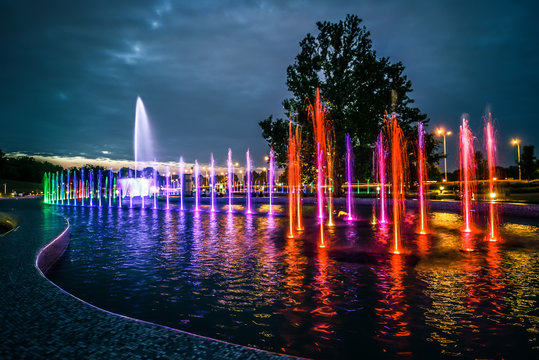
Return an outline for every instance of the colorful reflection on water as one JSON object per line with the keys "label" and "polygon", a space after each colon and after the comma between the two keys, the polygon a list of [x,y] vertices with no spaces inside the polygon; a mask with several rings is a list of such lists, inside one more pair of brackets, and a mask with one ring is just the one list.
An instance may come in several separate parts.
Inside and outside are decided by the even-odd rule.
{"label": "colorful reflection on water", "polygon": [[[223,340],[278,352],[315,358],[404,357],[431,357],[501,358],[521,354],[529,358],[538,352],[539,313],[537,309],[539,282],[539,222],[516,220],[508,221],[500,231],[503,241],[488,242],[482,233],[466,234],[461,232],[462,218],[457,214],[437,212],[430,215],[431,235],[416,235],[416,216],[409,211],[403,218],[402,239],[405,254],[397,255],[389,253],[392,237],[391,224],[372,224],[372,207],[358,207],[354,214],[358,221],[336,220],[336,226],[325,229],[326,248],[319,247],[317,221],[306,222],[305,230],[293,238],[287,236],[288,218],[284,216],[248,215],[220,212],[190,212],[71,207],[54,210],[70,219],[72,226],[71,244],[66,254],[48,276],[61,287],[96,306],[118,313]],[[315,218],[315,208],[306,208],[306,217]]]}

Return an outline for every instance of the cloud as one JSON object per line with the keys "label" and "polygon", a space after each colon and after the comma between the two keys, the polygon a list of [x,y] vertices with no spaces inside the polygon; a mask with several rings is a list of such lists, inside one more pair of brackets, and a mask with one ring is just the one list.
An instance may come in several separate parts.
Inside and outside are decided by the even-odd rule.
{"label": "cloud", "polygon": [[[537,124],[530,114],[538,95],[539,75],[535,69],[539,56],[535,41],[539,34],[534,17],[538,6],[531,1],[514,3],[447,1],[436,2],[410,1],[359,2],[355,1],[229,1],[170,2],[166,1],[113,3],[105,1],[71,2],[50,1],[29,6],[22,1],[0,5],[0,35],[3,45],[0,97],[3,118],[0,145],[6,151],[44,152],[65,157],[85,153],[90,157],[99,157],[105,150],[118,159],[131,159],[136,96],[141,96],[150,114],[159,158],[163,161],[176,161],[181,154],[190,161],[207,159],[212,151],[218,162],[225,162],[227,147],[232,148],[235,157],[242,160],[247,147],[258,160],[268,151],[257,124],[269,115],[282,116],[281,100],[289,96],[285,83],[286,70],[299,50],[298,42],[309,32],[316,32],[315,22],[321,20],[337,21],[354,12],[364,19],[379,56],[389,56],[392,61],[402,61],[415,90],[412,95],[419,107],[431,117],[433,123],[456,127],[461,113],[468,112],[477,135],[482,125],[481,116],[487,103],[491,104],[501,135],[520,135],[526,143],[539,144]],[[500,153],[503,163],[511,162],[509,147],[502,144]],[[449,144],[450,163],[455,164],[456,144]]]}

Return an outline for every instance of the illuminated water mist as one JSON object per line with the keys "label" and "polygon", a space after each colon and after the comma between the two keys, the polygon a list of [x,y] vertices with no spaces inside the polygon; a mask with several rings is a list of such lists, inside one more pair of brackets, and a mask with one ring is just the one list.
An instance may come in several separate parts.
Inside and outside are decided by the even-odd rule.
{"label": "illuminated water mist", "polygon": [[200,170],[199,165],[197,160],[195,160],[194,172],[195,192],[195,211],[199,212],[200,190]]}
{"label": "illuminated water mist", "polygon": [[232,151],[229,147],[228,151],[227,166],[227,172],[228,194],[228,212],[232,214],[233,187],[234,177],[233,171],[232,152]]}
{"label": "illuminated water mist", "polygon": [[468,126],[468,122],[463,116],[462,120],[462,124],[460,127],[460,189],[462,198],[461,205],[464,222],[463,232],[472,232],[472,222],[471,218],[472,214],[472,194],[476,192],[474,191],[475,173],[475,167],[473,143],[474,139],[471,131]]}
{"label": "illuminated water mist", "polygon": [[496,172],[496,143],[491,114],[489,112],[486,122],[485,129],[486,147],[487,151],[488,169],[489,199],[488,229],[488,237],[489,241],[497,241],[498,237],[498,211],[496,201],[497,190],[496,181],[497,177]]}
{"label": "illuminated water mist", "polygon": [[211,212],[215,212],[216,208],[215,207],[215,186],[216,188],[215,181],[215,167],[213,153],[211,153],[210,166],[210,182],[211,190],[210,188],[211,204]]}
{"label": "illuminated water mist", "polygon": [[273,197],[275,173],[275,158],[274,160],[275,154],[272,147],[270,150],[269,156],[268,183],[269,206],[269,215],[273,215]]}
{"label": "illuminated water mist", "polygon": [[309,106],[309,114],[313,122],[314,139],[314,143],[316,147],[316,155],[315,153],[317,172],[317,196],[318,216],[320,223],[320,247],[325,247],[323,223],[324,219],[323,209],[324,207],[324,198],[323,189],[325,181],[324,165],[327,152],[327,139],[325,115],[325,110],[320,98],[320,92],[317,87],[315,94],[315,104]]}
{"label": "illuminated water mist", "polygon": [[135,178],[137,178],[137,172],[141,166],[144,167],[144,163],[153,161],[155,157],[153,151],[154,147],[153,147],[151,131],[149,123],[149,119],[143,103],[140,97],[137,97],[136,106],[135,126],[134,131],[134,159],[135,163],[134,167],[135,173]]}
{"label": "illuminated water mist", "polygon": [[246,205],[247,211],[246,209],[247,214],[251,214],[252,213],[251,206],[251,186],[252,188],[251,180],[251,163],[250,154],[249,150],[247,150],[246,155]]}
{"label": "illuminated water mist", "polygon": [[346,163],[347,185],[347,207],[348,213],[347,220],[353,220],[352,209],[353,200],[352,179],[352,146],[351,141],[349,133],[345,134],[346,150]]}
{"label": "illuminated water mist", "polygon": [[425,134],[422,122],[419,122],[418,129],[418,134],[417,153],[418,159],[417,163],[418,179],[418,199],[420,207],[419,214],[420,221],[419,224],[419,234],[425,234],[428,232],[427,227],[427,211],[425,186],[426,182],[426,162],[425,145],[424,136]]}
{"label": "illuminated water mist", "polygon": [[401,254],[401,246],[400,221],[404,212],[404,190],[406,166],[406,146],[402,130],[398,124],[396,115],[392,115],[391,120],[386,116],[388,135],[391,153],[391,186],[393,209],[393,240],[392,253],[397,254]]}
{"label": "illuminated water mist", "polygon": [[179,209],[184,211],[184,182],[185,166],[184,162],[183,157],[180,157],[179,164],[179,175],[180,187],[179,191],[180,195],[180,205]]}
{"label": "illuminated water mist", "polygon": [[380,207],[379,222],[383,224],[387,223],[386,196],[386,150],[384,138],[382,130],[380,132],[375,143],[375,147],[373,164],[376,180],[379,185],[379,203]]}
{"label": "illuminated water mist", "polygon": [[166,167],[166,208],[167,210],[170,209],[169,194],[170,196],[170,169],[168,165]]}

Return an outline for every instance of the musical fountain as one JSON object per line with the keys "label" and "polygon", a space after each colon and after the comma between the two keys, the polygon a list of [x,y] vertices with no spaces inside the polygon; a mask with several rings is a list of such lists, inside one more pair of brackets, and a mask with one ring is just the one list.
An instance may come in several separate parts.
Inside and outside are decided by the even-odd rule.
{"label": "musical fountain", "polygon": [[[236,185],[232,150],[227,149],[226,176],[216,177],[214,154],[209,155],[209,180],[201,174],[199,162],[195,159],[192,174],[187,172],[183,156],[179,159],[177,188],[172,185],[169,167],[158,173],[154,154],[141,148],[152,142],[143,136],[149,128],[143,103],[137,98],[134,169],[126,173],[90,169],[44,174],[45,203],[55,205],[58,213],[73,220],[71,248],[47,275],[59,286],[94,305],[113,312],[218,339],[286,354],[316,358],[397,357],[505,357],[517,350],[527,355],[533,354],[534,329],[539,325],[533,298],[538,261],[536,240],[539,236],[539,222],[511,216],[500,224],[500,206],[494,197],[478,205],[473,144],[474,140],[467,119],[463,118],[459,136],[462,200],[451,202],[429,201],[424,123],[418,124],[416,141],[405,138],[396,114],[386,114],[373,149],[374,198],[362,199],[354,193],[353,140],[348,133],[344,139],[335,139],[318,90],[308,112],[313,125],[314,158],[317,176],[314,183],[304,183],[301,129],[290,120],[288,134],[287,185],[278,184],[274,150],[269,148],[267,181],[253,180],[253,161],[247,149],[243,176]],[[495,134],[490,113],[485,122],[485,142],[488,158],[488,192],[498,192],[496,180]],[[346,143],[344,186],[346,198],[334,198],[335,141]],[[417,195],[410,191],[407,168],[410,160],[406,149],[414,149],[417,174]],[[209,197],[200,197],[203,186],[209,186]],[[218,198],[216,188],[224,188],[228,195]]]}

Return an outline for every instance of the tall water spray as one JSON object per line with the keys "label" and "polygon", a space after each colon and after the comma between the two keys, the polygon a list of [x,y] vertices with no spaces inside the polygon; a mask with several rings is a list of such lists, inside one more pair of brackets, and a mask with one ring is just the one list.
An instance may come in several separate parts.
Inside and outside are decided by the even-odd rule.
{"label": "tall water spray", "polygon": [[98,197],[98,206],[101,207],[102,205],[102,172],[100,168],[98,171],[98,183],[97,187]]}
{"label": "tall water spray", "polygon": [[497,191],[496,180],[496,144],[495,135],[491,113],[489,113],[486,121],[485,132],[488,166],[489,200],[488,230],[488,237],[489,241],[497,241],[498,237],[498,211],[496,203],[496,195]]}
{"label": "tall water spray", "polygon": [[77,205],[78,194],[77,179],[76,173],[74,170],[73,177],[73,185],[74,201],[74,205]]}
{"label": "tall water spray", "polygon": [[387,130],[389,137],[389,141],[391,152],[391,190],[393,199],[393,240],[392,253],[397,254],[401,253],[402,245],[401,247],[400,221],[404,212],[404,189],[406,166],[406,146],[402,130],[398,124],[396,115],[393,114],[391,118],[386,117],[387,125]]}
{"label": "tall water spray", "polygon": [[185,166],[184,162],[183,157],[180,157],[179,162],[179,170],[180,190],[179,188],[180,196],[180,210],[184,210],[184,180]]}
{"label": "tall water spray", "polygon": [[81,177],[80,192],[81,190],[81,203],[83,207],[85,203],[85,193],[84,191],[85,187],[84,185],[85,181],[84,172],[84,168],[82,168],[81,171],[80,175]]}
{"label": "tall water spray", "polygon": [[346,150],[346,163],[347,185],[347,203],[348,215],[347,220],[353,220],[352,209],[353,198],[352,181],[352,147],[350,135],[347,133],[345,134]]}
{"label": "tall water spray", "polygon": [[273,190],[274,178],[275,166],[274,159],[275,155],[273,149],[274,148],[271,148],[269,154],[269,164],[268,175],[269,173],[268,180],[268,184],[269,206],[269,215],[273,215]]}
{"label": "tall water spray", "polygon": [[109,190],[108,188],[109,194],[108,199],[109,203],[108,204],[109,208],[112,207],[113,189],[113,171],[111,167],[109,170],[108,180],[109,182]]}
{"label": "tall water spray", "polygon": [[233,188],[234,177],[233,168],[232,155],[232,151],[229,147],[228,151],[227,166],[227,171],[228,193],[228,212],[232,214],[232,210]]}
{"label": "tall water spray", "polygon": [[296,162],[296,152],[297,152],[295,139],[294,135],[292,131],[292,124],[289,120],[289,134],[287,151],[288,159],[288,202],[289,224],[289,231],[288,238],[293,238],[294,236],[295,199],[294,195],[295,193],[294,186],[295,188],[295,169],[297,165]]}
{"label": "tall water spray", "polygon": [[71,186],[70,171],[67,171],[67,205],[69,206],[71,203]]}
{"label": "tall water spray", "polygon": [[198,160],[195,160],[194,173],[194,177],[195,177],[194,181],[195,185],[195,211],[199,212],[199,208],[200,182],[200,170],[198,162]]}
{"label": "tall water spray", "polygon": [[143,103],[140,97],[137,97],[134,136],[134,149],[135,171],[134,177],[137,178],[137,172],[140,167],[144,167],[144,163],[153,161],[155,158],[153,151],[153,146],[150,126],[149,123],[149,119]]}
{"label": "tall water spray", "polygon": [[375,149],[373,163],[376,180],[379,185],[380,212],[379,217],[379,222],[383,224],[387,223],[386,182],[387,182],[386,173],[386,149],[385,142],[382,129],[379,134],[375,143]]}
{"label": "tall water spray", "polygon": [[168,164],[166,167],[166,179],[165,183],[166,189],[166,208],[167,210],[170,209],[169,197],[170,193],[170,169]]}
{"label": "tall water spray", "polygon": [[301,138],[298,124],[296,125],[294,138],[295,144],[295,165],[294,169],[295,175],[294,174],[297,192],[296,193],[296,231],[303,231],[302,220],[302,208],[301,181]]}
{"label": "tall water spray", "polygon": [[[468,125],[468,121],[463,116],[462,120],[462,124],[460,127],[460,189],[462,198],[461,205],[464,222],[464,226],[463,231],[468,233],[472,231],[472,222],[471,218],[472,214],[472,194],[474,194],[475,170],[475,166],[473,142],[474,140],[472,133]],[[465,245],[466,251],[471,249]]]}
{"label": "tall water spray", "polygon": [[420,209],[420,213],[419,234],[427,234],[427,219],[426,196],[425,190],[426,176],[426,160],[425,149],[424,132],[423,123],[419,121],[418,130],[418,135],[417,152],[418,160],[417,164],[418,178],[418,194]]}
{"label": "tall water spray", "polygon": [[309,106],[309,114],[312,119],[313,123],[316,164],[317,164],[317,194],[318,216],[320,223],[320,247],[325,247],[323,227],[324,215],[323,216],[324,200],[324,196],[323,189],[325,181],[324,167],[327,150],[327,139],[325,115],[325,110],[320,98],[320,92],[317,87],[315,94],[315,104]]}
{"label": "tall water spray", "polygon": [[211,188],[210,192],[211,198],[211,212],[213,212],[216,210],[215,207],[215,167],[213,153],[211,153],[210,170],[210,184]]}
{"label": "tall water spray", "polygon": [[247,214],[251,214],[252,213],[251,208],[251,186],[252,188],[251,179],[251,162],[249,148],[246,153],[246,181],[247,185],[246,194],[246,201],[247,211],[246,209]]}

